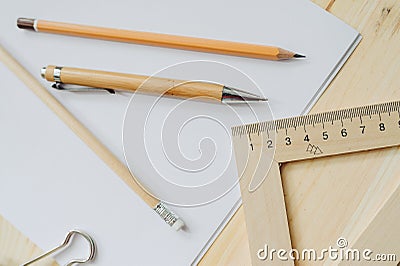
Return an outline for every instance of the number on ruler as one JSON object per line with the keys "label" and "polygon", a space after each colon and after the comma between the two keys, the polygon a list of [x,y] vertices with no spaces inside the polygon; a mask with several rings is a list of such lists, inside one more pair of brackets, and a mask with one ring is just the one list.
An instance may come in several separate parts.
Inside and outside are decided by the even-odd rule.
{"label": "number on ruler", "polygon": [[327,131],[324,131],[322,135],[323,136],[323,140],[328,140],[329,137]]}
{"label": "number on ruler", "polygon": [[343,128],[341,131],[342,138],[343,137],[347,137],[347,132],[346,128]]}
{"label": "number on ruler", "polygon": [[360,126],[361,132],[363,135],[365,131],[365,125],[362,125]]}
{"label": "number on ruler", "polygon": [[379,126],[379,130],[381,131],[385,131],[385,127],[384,123],[380,123]]}
{"label": "number on ruler", "polygon": [[273,144],[272,140],[268,139],[267,142],[267,148],[269,149],[273,148],[272,142]]}

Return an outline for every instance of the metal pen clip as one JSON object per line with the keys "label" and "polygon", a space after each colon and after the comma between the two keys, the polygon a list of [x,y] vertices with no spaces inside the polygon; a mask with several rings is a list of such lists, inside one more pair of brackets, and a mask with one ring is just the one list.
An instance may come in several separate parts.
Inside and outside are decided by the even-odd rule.
{"label": "metal pen clip", "polygon": [[83,92],[102,91],[106,91],[110,93],[111,94],[115,94],[115,90],[111,89],[103,88],[99,88],[84,86],[79,85],[67,84],[61,82],[57,82],[52,85],[52,88],[54,88],[58,90],[74,92]]}

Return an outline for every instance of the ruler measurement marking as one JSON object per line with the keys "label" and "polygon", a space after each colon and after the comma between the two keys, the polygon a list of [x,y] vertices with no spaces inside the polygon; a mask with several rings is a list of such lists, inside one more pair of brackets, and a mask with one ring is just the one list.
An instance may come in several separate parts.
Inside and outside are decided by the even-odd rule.
{"label": "ruler measurement marking", "polygon": [[322,118],[317,119],[316,124],[320,124],[324,121],[331,121],[332,125],[333,125],[335,121],[341,121],[343,126],[343,118],[347,118],[351,120],[359,115],[361,124],[363,123],[362,117],[369,116],[371,120],[373,115],[378,115],[381,121],[382,120],[381,113],[387,113],[397,111],[400,119],[400,101],[389,103],[366,106],[347,109],[336,111],[331,111],[323,113],[287,118],[285,118],[273,121],[268,121],[232,127],[232,135],[236,136],[241,134],[254,133],[258,131],[263,132],[269,129],[274,129],[278,134],[278,129],[282,129],[293,128],[303,126],[305,132],[307,132],[306,127],[308,125],[312,125],[315,120],[319,115]]}
{"label": "ruler measurement marking", "polygon": [[[397,143],[400,139],[396,137],[399,132],[393,130],[400,128],[400,101],[392,103],[352,108],[289,118],[246,125],[239,126],[232,129],[233,136],[243,134],[243,133],[252,135],[251,144],[256,144],[265,152],[267,145],[270,150],[272,141],[276,150],[275,155],[277,161],[282,160],[286,162],[290,161],[307,159],[346,153],[371,149],[372,148],[390,146],[390,142]],[[395,119],[388,114],[395,111],[399,112],[399,119]],[[302,126],[305,132],[296,131],[296,128]],[[265,138],[265,131],[268,138],[266,144],[265,139],[261,142],[260,137]],[[332,121],[327,126],[323,121]],[[362,118],[370,116],[370,119],[366,121]],[[267,128],[271,129],[273,134],[269,134]],[[307,144],[314,145],[307,150]],[[249,143],[252,151],[256,151]],[[381,136],[386,136],[383,140]]]}

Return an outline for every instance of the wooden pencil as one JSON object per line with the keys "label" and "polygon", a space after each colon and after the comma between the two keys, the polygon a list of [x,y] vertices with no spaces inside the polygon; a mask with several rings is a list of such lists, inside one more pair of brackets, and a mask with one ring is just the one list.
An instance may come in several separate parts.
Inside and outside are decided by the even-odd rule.
{"label": "wooden pencil", "polygon": [[139,44],[146,45],[196,51],[237,56],[262,59],[271,60],[280,60],[306,57],[304,56],[278,47],[255,44],[226,41],[192,37],[171,35],[166,34],[146,32],[91,26],[51,21],[26,18],[18,18],[17,22],[17,26],[22,29],[27,29],[42,32],[98,39]]}
{"label": "wooden pencil", "polygon": [[[140,197],[145,203],[153,209],[172,227],[177,230],[181,229],[184,225],[182,220],[173,213],[168,210],[165,205],[153,196],[148,193],[137,183],[136,179],[125,165],[80,122],[50,93],[14,58],[0,45],[0,62],[2,62],[29,88],[80,138],[87,145]],[[172,215],[167,217],[167,213]]]}

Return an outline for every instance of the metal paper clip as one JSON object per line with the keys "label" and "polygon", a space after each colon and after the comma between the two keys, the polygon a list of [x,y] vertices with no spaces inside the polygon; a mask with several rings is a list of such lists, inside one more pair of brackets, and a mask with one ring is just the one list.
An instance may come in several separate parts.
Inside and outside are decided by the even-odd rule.
{"label": "metal paper clip", "polygon": [[65,248],[68,247],[75,234],[81,235],[83,237],[89,242],[90,248],[90,252],[89,256],[85,259],[76,259],[72,260],[65,265],[66,266],[71,266],[74,264],[82,264],[91,261],[93,261],[96,254],[96,246],[94,241],[91,236],[83,232],[76,230],[71,230],[67,235],[63,243],[60,245],[41,255],[33,259],[32,260],[21,265],[19,266],[26,266],[38,261],[60,250]]}
{"label": "metal paper clip", "polygon": [[75,85],[71,84],[66,84],[61,82],[57,82],[52,85],[52,88],[59,90],[74,92],[83,92],[102,91],[106,91],[110,93],[111,94],[115,94],[115,90],[111,89],[103,88],[98,88],[86,86]]}

